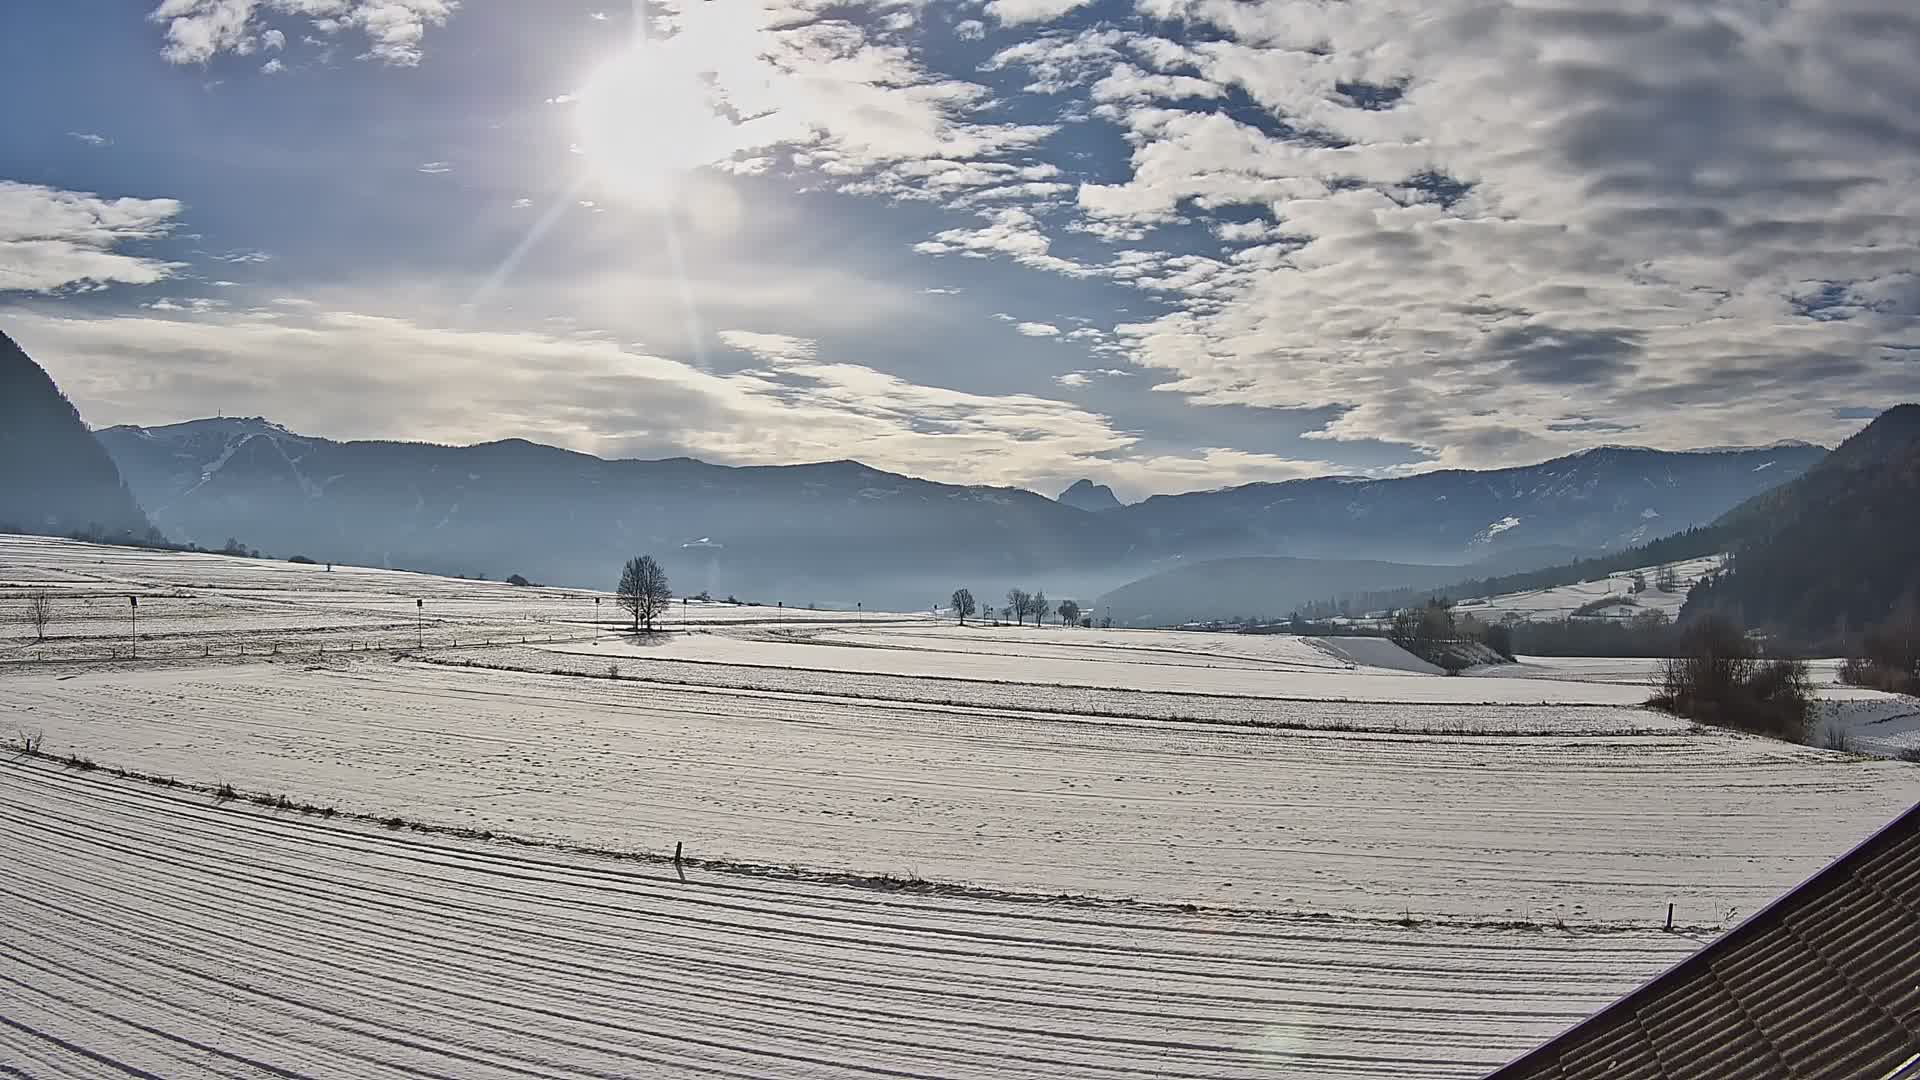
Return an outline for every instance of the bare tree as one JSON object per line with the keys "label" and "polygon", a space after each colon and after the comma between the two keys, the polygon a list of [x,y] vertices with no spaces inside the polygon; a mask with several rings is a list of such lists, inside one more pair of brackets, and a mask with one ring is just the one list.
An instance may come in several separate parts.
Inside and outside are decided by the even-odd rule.
{"label": "bare tree", "polygon": [[1032,594],[1029,599],[1029,609],[1035,620],[1036,627],[1040,626],[1045,616],[1050,613],[1049,603],[1042,589]]}
{"label": "bare tree", "polygon": [[51,620],[51,603],[47,592],[41,591],[31,595],[28,602],[28,620],[34,630],[37,641],[44,641],[47,627]]}
{"label": "bare tree", "polygon": [[1679,585],[1677,573],[1670,564],[1659,568],[1656,574],[1655,586],[1660,592],[1671,593],[1677,590]]}
{"label": "bare tree", "polygon": [[1057,611],[1063,625],[1072,626],[1079,622],[1081,610],[1076,601],[1069,599],[1062,601],[1059,605]]}
{"label": "bare tree", "polygon": [[618,603],[632,615],[634,632],[639,631],[643,622],[647,631],[652,632],[654,619],[665,611],[673,595],[665,572],[649,554],[632,558],[625,564],[617,590]]}
{"label": "bare tree", "polygon": [[1031,596],[1024,590],[1017,588],[1010,588],[1007,593],[1009,617],[1019,622],[1023,621],[1031,606]]}
{"label": "bare tree", "polygon": [[977,607],[975,599],[968,588],[956,589],[951,598],[952,605],[958,616],[960,623],[964,625],[967,618],[975,614]]}

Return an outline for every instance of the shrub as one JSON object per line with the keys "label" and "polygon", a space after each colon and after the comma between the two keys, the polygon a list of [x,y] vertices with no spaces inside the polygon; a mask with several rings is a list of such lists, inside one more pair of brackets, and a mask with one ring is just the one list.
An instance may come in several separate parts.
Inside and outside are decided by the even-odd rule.
{"label": "shrub", "polygon": [[1863,634],[1858,655],[1849,657],[1839,669],[1839,678],[1848,684],[1908,695],[1920,695],[1920,618],[1909,612],[1889,619]]}
{"label": "shrub", "polygon": [[530,585],[529,580],[523,576],[516,573],[505,579],[506,584],[517,587],[526,587]]}
{"label": "shrub", "polygon": [[1664,662],[1659,691],[1650,701],[1653,706],[1701,723],[1732,728],[1803,744],[1809,742],[1815,709],[1815,695],[1804,660],[1790,659],[1760,660],[1753,642],[1739,626],[1721,615],[1706,615],[1684,626],[1679,633],[1677,653]]}
{"label": "shrub", "polygon": [[297,554],[288,558],[288,563],[307,565],[315,565],[315,560],[303,555]]}

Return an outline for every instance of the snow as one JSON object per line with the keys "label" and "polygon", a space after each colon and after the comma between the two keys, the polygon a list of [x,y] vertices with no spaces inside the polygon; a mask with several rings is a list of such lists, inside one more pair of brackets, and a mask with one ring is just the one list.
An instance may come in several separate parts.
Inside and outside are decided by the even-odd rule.
{"label": "snow", "polygon": [[[34,1075],[668,1076],[1187,1077],[1475,1077],[1638,984],[1822,866],[1920,797],[1920,766],[1704,729],[1640,708],[1654,661],[1532,659],[1469,679],[1436,675],[1386,640],[955,625],[912,614],[828,613],[690,603],[647,640],[617,633],[606,594],[0,536],[0,611],[34,590],[56,597],[51,641],[35,644],[15,617],[0,621],[0,740],[38,733],[45,753],[97,761],[91,772],[0,753],[0,1061]],[[1880,751],[1920,741],[1912,700],[1839,686],[1821,666],[1827,719]],[[327,820],[210,797],[219,784],[340,810]],[[122,655],[129,593],[141,595],[141,660]],[[665,860],[680,843],[695,860],[683,884]],[[462,833],[378,828],[391,815]],[[932,883],[923,891],[875,887],[879,875]],[[202,786],[162,788],[114,769]],[[1670,902],[1685,933],[1659,933]]]}
{"label": "snow", "polygon": [[[1622,618],[1657,610],[1675,618],[1684,605],[1688,591],[1696,581],[1719,569],[1726,557],[1715,555],[1613,573],[1595,581],[1460,601],[1459,608],[1480,618],[1495,620],[1507,616],[1536,621],[1568,619],[1583,605],[1611,597],[1631,598],[1632,603],[1613,606],[1597,617]],[[1673,592],[1662,592],[1655,586],[1656,578],[1663,567],[1672,567],[1679,585]],[[1637,594],[1632,592],[1632,576],[1636,573],[1642,574],[1647,587]]]}
{"label": "snow", "polygon": [[1350,664],[1377,669],[1412,672],[1429,675],[1443,674],[1443,669],[1419,658],[1387,639],[1372,637],[1328,637],[1308,639],[1314,646]]}
{"label": "snow", "polygon": [[1298,655],[1261,662],[1242,656],[1203,657],[1152,647],[1130,650],[1093,645],[1073,655],[1082,632],[1059,628],[1027,629],[1025,640],[987,639],[984,648],[915,647],[886,643],[877,630],[869,635],[828,630],[803,632],[700,632],[640,643],[628,638],[574,641],[542,646],[555,654],[592,657],[604,663],[630,663],[655,659],[820,672],[868,674],[1294,700],[1368,701],[1387,703],[1638,705],[1647,699],[1643,689],[1579,682],[1440,679],[1406,670],[1411,657],[1396,660],[1402,669],[1358,668],[1300,638],[1279,635],[1237,637],[1231,640],[1280,642]]}
{"label": "snow", "polygon": [[6,820],[10,871],[0,879],[0,933],[10,960],[0,979],[0,1058],[32,1075],[276,1075],[368,1077],[777,1076],[826,1080],[879,1075],[1023,1080],[1154,1075],[1193,1077],[1473,1077],[1572,1022],[1696,946],[1699,938],[1638,928],[1601,934],[1137,910],[1114,905],[1046,905],[1024,898],[919,896],[694,869],[682,884],[668,867],[315,820],[29,762],[0,761],[0,819]]}

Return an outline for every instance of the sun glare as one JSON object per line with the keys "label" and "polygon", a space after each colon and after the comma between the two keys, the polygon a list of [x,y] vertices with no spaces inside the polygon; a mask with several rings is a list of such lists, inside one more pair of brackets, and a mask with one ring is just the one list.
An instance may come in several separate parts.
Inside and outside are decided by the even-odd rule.
{"label": "sun glare", "polygon": [[715,110],[709,86],[674,50],[642,45],[620,55],[595,72],[581,93],[577,115],[580,148],[589,160],[596,180],[611,192],[636,197],[657,197],[673,189],[678,179],[695,168],[725,158],[730,152],[730,122]]}

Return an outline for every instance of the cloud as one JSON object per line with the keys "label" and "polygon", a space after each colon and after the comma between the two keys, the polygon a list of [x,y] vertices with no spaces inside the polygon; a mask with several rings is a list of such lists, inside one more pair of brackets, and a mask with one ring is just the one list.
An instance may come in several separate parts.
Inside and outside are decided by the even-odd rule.
{"label": "cloud", "polygon": [[111,140],[101,134],[73,131],[68,131],[69,137],[91,146],[100,147],[112,144]]}
{"label": "cloud", "polygon": [[723,330],[717,335],[726,346],[747,352],[766,362],[809,360],[817,354],[817,343],[811,340],[792,336],[739,330]]}
{"label": "cloud", "polygon": [[723,341],[756,354],[760,368],[719,375],[594,334],[443,328],[411,320],[331,310],[305,303],[250,310],[162,311],[102,318],[58,317],[35,311],[17,312],[15,334],[77,400],[94,423],[155,423],[204,415],[214,400],[231,412],[260,413],[299,430],[341,438],[397,437],[459,444],[519,435],[608,456],[686,454],[727,463],[777,463],[857,457],[875,466],[951,482],[1025,484],[1040,478],[1108,469],[1107,459],[1135,443],[1103,416],[1070,403],[1026,394],[979,394],[920,384],[865,366],[829,360],[810,339],[749,330],[725,330]]}
{"label": "cloud", "polygon": [[989,0],[985,7],[986,12],[1004,24],[1013,25],[1052,21],[1071,11],[1089,4],[1093,0]]}
{"label": "cloud", "polygon": [[420,165],[417,169],[418,173],[433,175],[445,174],[452,171],[451,163],[443,161],[431,161]]}
{"label": "cloud", "polygon": [[1011,207],[979,211],[978,216],[988,221],[988,225],[974,229],[956,228],[939,231],[932,239],[914,244],[913,251],[933,255],[958,254],[975,258],[983,258],[998,254],[1010,256],[1017,262],[1035,268],[1071,274],[1083,273],[1081,264],[1050,254],[1052,241],[1042,230],[1039,219],[1026,208]]}
{"label": "cloud", "polygon": [[1072,388],[1080,388],[1089,384],[1092,380],[1086,373],[1077,371],[1056,376],[1054,380],[1057,384]]}
{"label": "cloud", "polygon": [[[1902,0],[1811,0],[1749,7],[1700,3],[1623,8],[1600,0],[1528,4],[1491,0],[1273,0],[1139,0],[1141,18],[1040,35],[996,51],[986,69],[1028,71],[1028,92],[1067,96],[1125,141],[1120,173],[1052,158],[1077,185],[1074,213],[1012,205],[981,227],[941,230],[915,248],[926,255],[1003,259],[1077,278],[1102,278],[1157,295],[1169,310],[1117,326],[1116,341],[1135,365],[1161,374],[1154,390],[1192,402],[1332,411],[1318,438],[1403,443],[1446,465],[1509,464],[1590,444],[1610,424],[1655,445],[1694,446],[1704,423],[1725,443],[1834,436],[1834,409],[1910,397],[1920,321],[1912,268],[1920,259],[1920,117],[1895,104],[1920,96],[1920,12]],[[1066,232],[1132,246],[1099,263],[1058,242]],[[1590,423],[1568,424],[1570,395]]]}
{"label": "cloud", "polygon": [[100,287],[112,284],[150,284],[175,275],[183,265],[119,251],[126,244],[161,238],[171,231],[183,206],[173,199],[104,198],[99,195],[0,180],[0,293],[12,291],[46,293],[68,287]]}
{"label": "cloud", "polygon": [[282,73],[286,70],[286,66],[282,60],[278,58],[274,58],[263,63],[260,69],[261,74],[272,75]]}
{"label": "cloud", "polygon": [[263,25],[263,13],[306,18],[317,31],[328,36],[350,28],[362,31],[369,42],[364,58],[395,66],[414,66],[422,59],[421,43],[428,27],[443,25],[458,7],[457,0],[164,0],[148,15],[151,21],[165,25],[162,55],[174,64],[206,64],[223,54],[247,56],[263,48],[280,50],[287,43],[284,31]]}
{"label": "cloud", "polygon": [[928,68],[919,51],[897,39],[918,24],[910,9],[883,3],[853,4],[846,10],[798,1],[772,4],[686,4],[675,11],[673,34],[647,44],[645,85],[623,88],[620,79],[586,88],[584,107],[610,113],[657,108],[660,82],[684,87],[688,113],[670,118],[683,136],[679,151],[690,166],[726,167],[751,161],[751,171],[805,176],[826,187],[899,198],[924,185],[954,194],[992,183],[1042,182],[1059,171],[1052,165],[1022,167],[1003,159],[1034,150],[1058,125],[983,118],[998,105],[987,85]]}
{"label": "cloud", "polygon": [[533,204],[532,198],[522,197],[514,200],[511,205],[513,209],[525,209],[530,208]]}
{"label": "cloud", "polygon": [[140,305],[146,309],[167,312],[191,312],[199,314],[205,314],[228,306],[228,301],[210,298],[182,298],[177,300],[163,297]]}
{"label": "cloud", "polygon": [[1030,337],[1051,337],[1058,336],[1061,332],[1059,328],[1050,324],[1038,322],[1019,322],[1015,324],[1015,329],[1019,334]]}

